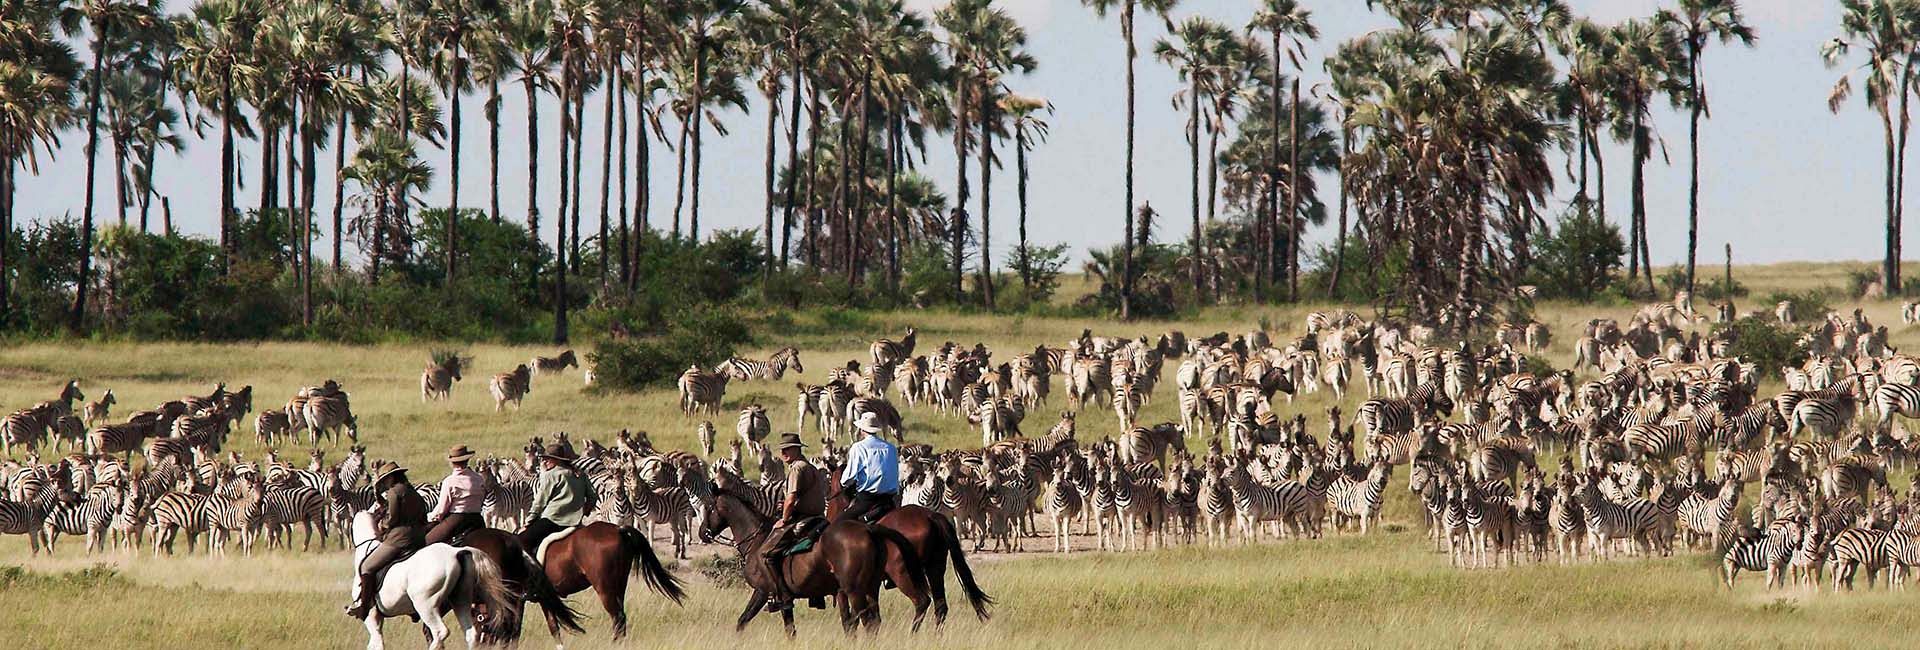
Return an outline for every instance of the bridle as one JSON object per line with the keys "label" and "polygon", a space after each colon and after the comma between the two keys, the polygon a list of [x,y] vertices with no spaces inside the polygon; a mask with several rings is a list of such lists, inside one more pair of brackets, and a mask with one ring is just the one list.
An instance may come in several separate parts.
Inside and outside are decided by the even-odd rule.
{"label": "bridle", "polygon": [[727,528],[719,534],[711,535],[709,539],[734,545],[740,548],[745,548],[757,539],[763,538],[770,528],[770,521],[756,510],[741,496],[724,489],[714,491],[716,509],[721,499],[730,499],[746,514],[752,519],[757,529],[755,533],[744,538],[734,540],[728,539],[733,536],[733,530],[730,521],[720,520],[726,523]]}

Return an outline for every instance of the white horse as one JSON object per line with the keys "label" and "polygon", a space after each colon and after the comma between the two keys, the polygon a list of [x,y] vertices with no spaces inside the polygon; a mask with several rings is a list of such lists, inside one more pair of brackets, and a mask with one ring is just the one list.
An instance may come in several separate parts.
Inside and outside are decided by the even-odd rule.
{"label": "white horse", "polygon": [[[458,548],[442,543],[424,547],[403,561],[391,565],[381,583],[373,607],[364,621],[369,634],[368,650],[383,649],[382,625],[385,618],[417,615],[429,634],[429,650],[442,648],[450,632],[443,619],[450,609],[461,627],[468,648],[476,648],[479,640],[473,612],[473,605],[486,604],[489,634],[495,629],[510,629],[510,620],[518,614],[517,597],[505,586],[499,567],[487,556],[471,548]],[[358,567],[379,544],[372,513],[363,510],[354,515],[351,528],[354,547],[355,591],[358,583]]]}

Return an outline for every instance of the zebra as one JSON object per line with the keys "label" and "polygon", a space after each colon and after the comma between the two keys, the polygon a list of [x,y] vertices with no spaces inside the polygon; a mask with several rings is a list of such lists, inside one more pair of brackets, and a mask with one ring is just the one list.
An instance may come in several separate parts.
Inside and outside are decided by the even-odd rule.
{"label": "zebra", "polygon": [[123,454],[130,458],[132,451],[139,449],[152,432],[151,425],[135,422],[97,426],[88,432],[86,447],[87,453],[107,455]]}
{"label": "zebra", "polygon": [[1357,478],[1343,471],[1336,475],[1328,488],[1328,504],[1335,515],[1335,529],[1343,529],[1348,519],[1358,522],[1360,533],[1366,534],[1379,525],[1383,509],[1382,504],[1386,486],[1392,475],[1392,466],[1381,459],[1376,459],[1369,465],[1363,478]]}
{"label": "zebra", "polygon": [[1768,589],[1785,586],[1784,572],[1799,546],[1807,539],[1816,539],[1818,535],[1810,530],[1796,535],[1762,534],[1735,538],[1722,556],[1721,569],[1722,581],[1728,589],[1732,589],[1735,578],[1741,570],[1766,572]]}
{"label": "zebra", "polygon": [[1140,407],[1142,395],[1137,391],[1134,382],[1128,381],[1124,383],[1117,383],[1112,388],[1112,405],[1119,422],[1119,428],[1124,431],[1132,428]]}
{"label": "zebra", "polygon": [[250,556],[256,539],[257,523],[262,514],[260,489],[252,478],[236,478],[225,486],[227,490],[218,490],[202,502],[202,513],[208,535],[208,554],[225,556],[227,538],[237,535],[243,555]]}
{"label": "zebra", "polygon": [[1569,475],[1556,486],[1549,508],[1549,518],[1557,557],[1561,564],[1579,560],[1581,541],[1587,537],[1584,512],[1576,501],[1574,489]]}
{"label": "zebra", "polygon": [[[690,494],[685,487],[653,488],[641,483],[635,486],[629,497],[632,501],[636,517],[648,522],[647,528],[650,532],[653,525],[665,524],[669,526],[676,559],[687,559],[688,538],[694,516]],[[624,473],[617,473],[623,492],[626,486]]]}
{"label": "zebra", "polygon": [[43,405],[13,412],[0,421],[0,451],[11,455],[13,446],[20,445],[30,450],[37,449],[45,440],[55,414],[54,410]]}
{"label": "zebra", "polygon": [[85,536],[87,553],[92,554],[102,549],[114,516],[119,510],[125,497],[124,491],[119,485],[102,483],[96,486],[84,497],[70,504],[56,503],[47,514],[43,532],[46,548],[51,553],[60,534]]}
{"label": "zebra", "polygon": [[154,551],[156,555],[163,553],[171,556],[174,551],[174,542],[181,533],[185,533],[188,554],[197,546],[198,536],[207,530],[205,514],[207,495],[177,492],[168,492],[156,499],[151,508],[152,518],[149,526],[153,532]]}
{"label": "zebra", "polygon": [[696,438],[702,453],[702,458],[709,458],[714,454],[716,434],[712,421],[702,421],[696,428]]}
{"label": "zebra", "polygon": [[1024,408],[1019,400],[1011,398],[987,398],[980,403],[975,411],[982,433],[982,447],[988,447],[999,441],[1021,436],[1019,425],[1024,416]]}
{"label": "zebra", "polygon": [[63,414],[55,417],[49,428],[55,450],[57,451],[63,447],[70,447],[76,450],[84,450],[87,427],[81,418],[72,414]]}
{"label": "zebra", "polygon": [[1474,557],[1474,567],[1487,567],[1486,555],[1492,554],[1494,566],[1500,564],[1502,555],[1506,555],[1506,564],[1514,564],[1514,554],[1518,541],[1517,512],[1508,498],[1492,497],[1484,493],[1478,483],[1463,480],[1456,483],[1455,490],[1467,524],[1469,545]]}
{"label": "zebra", "polygon": [[1068,469],[1069,461],[1064,457],[1055,459],[1052,479],[1044,484],[1043,509],[1054,527],[1055,551],[1061,553],[1070,552],[1071,520],[1080,516],[1085,506],[1085,501]]}
{"label": "zebra", "polygon": [[1873,403],[1878,416],[1874,430],[1881,431],[1890,430],[1889,425],[1895,415],[1910,418],[1920,418],[1920,387],[1899,383],[1883,383],[1873,392]]}
{"label": "zebra", "polygon": [[442,361],[436,362],[424,368],[421,379],[421,402],[450,399],[450,392],[454,383],[462,380],[463,365],[468,362],[455,354],[450,354]]}
{"label": "zebra", "polygon": [[728,380],[727,375],[706,372],[697,366],[690,366],[679,377],[677,383],[679,391],[679,406],[684,416],[691,417],[697,412],[704,413],[710,416],[717,416],[725,393]]}
{"label": "zebra", "polygon": [[1683,456],[1697,460],[1704,452],[1704,442],[1712,434],[1706,422],[1690,419],[1670,424],[1638,424],[1627,427],[1622,437],[1630,453],[1636,458],[1670,461]]}
{"label": "zebra", "polygon": [[[1153,546],[1156,539],[1163,547],[1164,497],[1154,481],[1137,481],[1123,462],[1111,462],[1106,465],[1107,477],[1120,537],[1119,550],[1131,550]],[[1136,547],[1136,537],[1141,539]]]}
{"label": "zebra", "polygon": [[1720,549],[1736,522],[1742,485],[1740,481],[1728,480],[1719,484],[1717,494],[1709,495],[1698,490],[1682,501],[1678,513],[1688,546],[1693,547],[1704,538],[1712,549]]}
{"label": "zebra", "polygon": [[88,402],[83,406],[84,421],[86,425],[90,427],[108,418],[110,409],[117,403],[117,399],[111,389],[106,389],[99,400]]}
{"label": "zebra", "polygon": [[517,412],[521,408],[524,398],[531,390],[531,370],[527,364],[520,364],[510,371],[494,375],[489,384],[489,389],[495,403],[495,413],[501,412],[507,402],[512,402]]}
{"label": "zebra", "polygon": [[1844,393],[1832,398],[1803,398],[1792,407],[1792,414],[1788,421],[1788,437],[1794,437],[1804,428],[1816,436],[1831,439],[1846,428],[1855,415],[1855,398],[1849,393]]}
{"label": "zebra", "polygon": [[292,434],[292,425],[287,412],[279,409],[264,409],[255,416],[254,425],[258,441],[264,445],[271,445],[275,436],[287,436]]}
{"label": "zebra", "polygon": [[316,528],[320,536],[321,548],[325,547],[328,534],[327,501],[316,488],[298,480],[290,483],[282,483],[283,487],[268,488],[258,502],[259,516],[250,522],[254,527],[250,535],[257,536],[260,529],[265,528],[268,534],[268,549],[275,547],[284,533],[286,548],[291,548],[291,526],[297,523],[301,525],[304,533],[302,551],[309,550]]}
{"label": "zebra", "polygon": [[1455,403],[1446,396],[1437,384],[1425,383],[1416,388],[1405,398],[1375,398],[1362,403],[1357,412],[1357,418],[1361,423],[1365,434],[1369,439],[1376,435],[1409,431],[1426,420],[1436,417],[1451,416]]}
{"label": "zebra", "polygon": [[736,432],[741,442],[755,449],[760,449],[764,447],[764,441],[770,433],[770,422],[764,406],[756,403],[742,407],[736,422]]}
{"label": "zebra", "polygon": [[1854,578],[1861,568],[1866,569],[1867,585],[1871,589],[1881,569],[1887,565],[1886,542],[1889,532],[1880,530],[1857,528],[1847,528],[1836,534],[1829,544],[1830,552],[1828,563],[1833,571],[1833,583],[1835,590],[1852,590]]}
{"label": "zebra", "polygon": [[743,381],[755,379],[780,380],[790,367],[794,372],[805,372],[797,350],[792,347],[786,347],[774,352],[766,361],[759,361],[737,357],[732,357],[715,368],[714,373],[728,375],[731,380]]}
{"label": "zebra", "polygon": [[353,487],[358,481],[358,476],[351,476],[348,470],[340,464],[324,471],[326,479],[321,491],[328,503],[327,514],[331,524],[342,533],[335,536],[343,548],[347,540],[352,514],[372,508],[378,498],[370,486]]}
{"label": "zebra", "polygon": [[1655,503],[1641,499],[1632,499],[1624,503],[1616,503],[1603,497],[1599,491],[1600,473],[1596,467],[1578,475],[1575,492],[1585,520],[1590,546],[1604,559],[1610,555],[1608,549],[1613,539],[1629,539],[1644,551],[1651,552],[1655,535],[1660,524],[1660,509]]}
{"label": "zebra", "polygon": [[322,436],[331,435],[338,445],[338,432],[343,430],[350,442],[358,443],[357,418],[352,414],[348,394],[339,390],[329,394],[312,396],[304,403],[302,419],[313,434],[313,439],[316,444]]}
{"label": "zebra", "polygon": [[1186,429],[1180,425],[1164,422],[1152,427],[1133,427],[1120,437],[1118,451],[1123,463],[1157,463],[1164,467],[1167,461],[1167,451],[1172,449],[1182,453],[1186,452],[1185,439]]}
{"label": "zebra", "polygon": [[897,342],[884,338],[874,342],[870,347],[870,355],[874,365],[889,365],[912,357],[916,344],[917,333],[914,327],[907,326],[903,337]]}
{"label": "zebra", "polygon": [[851,423],[847,418],[849,406],[853,398],[853,390],[847,385],[840,382],[830,382],[821,386],[815,404],[818,414],[816,422],[819,426],[819,431],[830,439],[836,438],[841,434],[846,432]]}
{"label": "zebra", "polygon": [[530,367],[530,375],[558,373],[568,368],[575,368],[580,367],[573,349],[568,349],[554,357],[535,356],[525,365]]}
{"label": "zebra", "polygon": [[530,509],[534,490],[533,481],[516,465],[509,461],[493,461],[481,465],[481,472],[491,484],[483,503],[482,513],[489,526],[506,530],[517,530]]}

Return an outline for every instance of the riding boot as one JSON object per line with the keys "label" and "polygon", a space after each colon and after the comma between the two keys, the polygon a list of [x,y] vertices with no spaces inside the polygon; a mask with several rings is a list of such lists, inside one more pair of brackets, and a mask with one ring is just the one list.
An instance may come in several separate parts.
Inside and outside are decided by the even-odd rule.
{"label": "riding boot", "polygon": [[774,593],[770,596],[764,610],[769,613],[790,610],[793,606],[793,596],[785,577],[781,558],[770,555],[765,557],[774,579]]}
{"label": "riding boot", "polygon": [[377,597],[378,584],[372,575],[364,574],[359,577],[355,602],[347,608],[346,613],[350,618],[359,619],[365,619],[370,612]]}

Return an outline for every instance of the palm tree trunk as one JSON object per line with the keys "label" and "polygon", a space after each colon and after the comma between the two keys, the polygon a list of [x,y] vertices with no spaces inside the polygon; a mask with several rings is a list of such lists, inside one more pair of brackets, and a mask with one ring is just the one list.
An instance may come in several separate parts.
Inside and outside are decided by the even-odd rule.
{"label": "palm tree trunk", "polygon": [[[1210,129],[1206,197],[1206,227],[1212,227],[1216,217],[1218,190],[1218,154],[1220,134],[1224,118],[1216,115]],[[1208,280],[1211,284],[1212,300],[1216,302],[1220,299],[1220,278],[1221,270],[1213,260],[1199,263],[1199,267],[1207,272]],[[1205,228],[1201,228],[1197,242],[1199,246],[1198,251],[1204,258],[1213,248]]]}
{"label": "palm tree trunk", "polygon": [[568,183],[571,162],[568,156],[568,148],[573,146],[571,137],[573,117],[568,105],[574,92],[574,74],[571,65],[562,63],[561,120],[560,158],[561,198],[560,210],[556,214],[556,251],[554,305],[555,309],[554,342],[558,345],[568,342],[567,308],[568,304],[566,278],[568,271],[567,211],[571,198]]}
{"label": "palm tree trunk", "polygon": [[991,181],[992,177],[994,104],[990,88],[982,86],[977,111],[980,117],[980,150],[979,161],[981,180],[981,222],[982,236],[979,243],[980,259],[980,289],[984,303],[989,310],[994,308],[993,282],[992,277],[993,269],[990,259],[991,233]]}
{"label": "palm tree trunk", "polygon": [[1023,296],[1027,301],[1032,302],[1032,270],[1027,228],[1027,185],[1029,177],[1026,156],[1027,146],[1024,129],[1016,128],[1014,133],[1016,142],[1016,152],[1019,247],[1017,252],[1022,282]]}
{"label": "palm tree trunk", "polygon": [[[540,213],[539,174],[538,107],[534,77],[529,75],[522,80],[527,104],[527,123],[526,127],[527,147],[527,234],[538,246]],[[537,295],[540,260],[544,255],[534,254],[533,267],[528,277],[530,295]]]}
{"label": "palm tree trunk", "polygon": [[1644,197],[1644,167],[1646,160],[1650,155],[1650,144],[1642,130],[1642,120],[1641,111],[1636,107],[1633,118],[1633,128],[1634,166],[1632,178],[1632,213],[1642,270],[1645,274],[1647,288],[1650,294],[1654,291],[1653,274],[1650,258],[1647,254],[1646,217]]}
{"label": "palm tree trunk", "polygon": [[899,256],[903,226],[897,187],[902,155],[901,133],[903,120],[898,113],[890,113],[888,121],[888,153],[887,178],[889,234],[888,251],[889,293],[897,296],[900,285],[900,275]]}
{"label": "palm tree trunk", "polygon": [[11,156],[0,154],[0,327],[5,327],[10,319],[9,257],[7,253],[10,249],[13,236],[13,220],[15,191],[14,182],[14,161]]}
{"label": "palm tree trunk", "polygon": [[[830,213],[839,219],[834,232],[835,239],[841,246],[832,257],[842,264],[839,271],[850,274],[852,269],[851,249],[852,245],[853,218],[849,210],[848,196],[850,179],[851,147],[851,107],[843,103],[836,108],[840,118],[835,125],[838,137],[836,162],[837,170],[832,209]],[[843,93],[843,97],[852,93]]]}
{"label": "palm tree trunk", "polygon": [[1575,102],[1574,111],[1575,124],[1578,131],[1576,138],[1578,142],[1578,190],[1576,197],[1584,201],[1590,199],[1588,192],[1588,136],[1586,110],[1583,100]]}
{"label": "palm tree trunk", "polygon": [[964,294],[963,276],[964,238],[967,231],[966,206],[970,198],[967,176],[967,146],[971,122],[967,118],[967,86],[966,79],[956,79],[955,106],[953,113],[958,124],[955,134],[957,172],[956,199],[950,222],[953,270],[953,296],[956,301],[961,301]]}
{"label": "palm tree trunk", "polygon": [[1200,72],[1195,69],[1188,69],[1188,75],[1190,80],[1186,137],[1189,143],[1190,163],[1190,207],[1191,229],[1189,269],[1195,300],[1198,301],[1203,292],[1202,249],[1200,151],[1199,120],[1200,112]]}
{"label": "palm tree trunk", "polygon": [[619,73],[613,62],[618,57],[617,53],[608,57],[607,69],[608,73],[607,81],[608,87],[604,88],[603,122],[602,175],[600,192],[598,269],[602,288],[606,287],[610,279],[609,254],[611,250],[609,236],[609,215],[613,168],[612,156],[615,145],[613,122],[615,111],[615,92],[613,86],[618,85]]}
{"label": "palm tree trunk", "polygon": [[[127,159],[127,152],[128,146],[123,137],[116,132],[111,138],[114,149],[114,155],[116,202],[119,226],[123,227],[127,226],[127,217],[130,183],[128,178]],[[115,111],[110,111],[109,121],[117,124],[120,120],[115,116],[111,114]],[[147,224],[143,222],[139,224],[141,233],[147,232]]]}
{"label": "palm tree trunk", "polygon": [[689,224],[689,238],[696,243],[700,240],[700,192],[702,153],[702,143],[705,91],[706,44],[703,37],[696,39],[694,104],[691,117],[693,121],[691,200]]}
{"label": "palm tree trunk", "polygon": [[1887,220],[1886,257],[1883,263],[1883,284],[1890,287],[1895,285],[1899,279],[1900,227],[1896,202],[1896,158],[1895,129],[1884,97],[1877,108],[1882,120],[1885,157],[1885,211]]}
{"label": "palm tree trunk", "polygon": [[314,99],[310,97],[301,105],[305,112],[301,119],[300,135],[302,148],[301,179],[302,205],[302,247],[304,251],[301,271],[304,277],[302,287],[303,323],[310,326],[313,322],[312,232],[317,174],[315,123],[318,113],[314,106]]}
{"label": "palm tree trunk", "polygon": [[1688,77],[1689,87],[1694,96],[1691,105],[1689,132],[1690,162],[1688,230],[1688,241],[1686,271],[1686,288],[1690,293],[1694,290],[1696,254],[1698,245],[1699,189],[1699,124],[1703,107],[1704,92],[1699,87],[1699,64],[1700,48],[1697,41],[1689,38]]}
{"label": "palm tree trunk", "polygon": [[[1584,127],[1588,143],[1588,148],[1593,161],[1595,177],[1594,195],[1597,199],[1598,213],[1604,218],[1608,213],[1604,154],[1600,145],[1597,124],[1590,122]],[[1590,110],[1586,117],[1590,120],[1594,119]]]}
{"label": "palm tree trunk", "polygon": [[[448,81],[444,89],[450,108],[449,134],[450,148],[449,184],[450,189],[449,212],[457,212],[460,207],[459,201],[461,180],[462,144],[462,86],[464,79],[461,69],[459,40],[455,38],[453,42],[454,67],[453,78]],[[453,253],[452,226],[453,222],[449,220],[448,261],[449,279],[451,281]]]}
{"label": "palm tree trunk", "polygon": [[820,267],[820,248],[818,240],[821,221],[819,183],[819,150],[823,107],[820,97],[820,88],[817,81],[809,84],[809,135],[806,217],[804,236],[806,240],[807,264],[817,272]]}
{"label": "palm tree trunk", "polygon": [[795,210],[800,202],[796,194],[800,163],[798,142],[801,114],[801,87],[803,82],[798,53],[789,51],[792,60],[789,76],[791,80],[789,127],[787,133],[788,166],[785,196],[786,200],[782,221],[782,235],[780,247],[780,267],[785,270],[789,262],[790,244]]}
{"label": "palm tree trunk", "polygon": [[234,136],[231,119],[233,110],[232,73],[231,66],[227,66],[222,72],[221,93],[221,161],[222,166],[221,211],[219,217],[219,243],[221,254],[220,268],[223,277],[229,272],[233,249],[231,239],[232,222],[235,215],[235,205],[234,182],[235,178]]}
{"label": "palm tree trunk", "polygon": [[682,235],[682,223],[681,219],[686,197],[687,153],[693,118],[688,115],[682,115],[680,132],[678,138],[678,143],[676,147],[676,184],[672,234],[675,240],[679,240]]}
{"label": "palm tree trunk", "polygon": [[570,261],[569,273],[580,274],[581,246],[580,238],[581,226],[580,217],[583,203],[582,182],[584,175],[583,157],[584,147],[583,137],[585,97],[584,89],[576,87],[573,92],[572,147],[570,151],[572,155],[570,221],[569,227],[570,243],[569,257]]}
{"label": "palm tree trunk", "polygon": [[849,237],[851,263],[850,267],[849,298],[853,296],[853,287],[863,276],[865,258],[863,254],[864,248],[861,243],[865,241],[870,215],[867,204],[868,195],[867,188],[871,134],[871,121],[872,99],[871,94],[872,62],[870,58],[864,66],[860,98],[860,136],[857,144],[858,162],[854,207],[850,217],[856,225]]}
{"label": "palm tree trunk", "polygon": [[279,130],[277,125],[267,122],[267,117],[263,112],[258,116],[262,122],[260,167],[259,178],[260,189],[258,202],[261,220],[271,218],[270,212],[278,209],[278,146]]}
{"label": "palm tree trunk", "polygon": [[[1896,246],[1895,257],[1897,263],[1899,254],[1898,247],[1902,235],[1904,216],[1904,184],[1907,140],[1909,131],[1908,115],[1908,102],[1914,66],[1920,55],[1910,53],[1902,70],[1899,106],[1900,119],[1897,124],[1898,131],[1896,149],[1894,220],[1896,226],[1894,236]],[[1884,279],[1883,284],[1888,296],[1902,295],[1904,280],[1897,275]]]}
{"label": "palm tree trunk", "polygon": [[347,128],[346,111],[342,110],[336,117],[335,134],[335,184],[332,208],[333,234],[331,265],[333,273],[337,276],[343,271],[344,214],[344,196],[345,176],[341,173],[346,165],[346,134]]}
{"label": "palm tree trunk", "polygon": [[1297,76],[1292,81],[1292,103],[1289,118],[1289,185],[1287,195],[1287,212],[1285,218],[1288,235],[1288,265],[1289,299],[1297,302],[1300,298],[1298,284],[1299,246],[1301,240],[1299,230],[1299,211],[1301,187],[1300,152],[1300,127],[1299,118],[1301,99],[1299,80]]}
{"label": "palm tree trunk", "polygon": [[92,257],[93,252],[96,162],[98,154],[98,126],[103,76],[104,32],[96,29],[93,44],[93,82],[89,90],[88,109],[88,140],[86,150],[86,172],[81,241],[82,250],[80,271],[77,282],[75,301],[71,311],[69,326],[71,332],[77,334],[83,331],[85,324],[85,311],[89,289],[92,279]]}
{"label": "palm tree trunk", "polygon": [[617,210],[619,225],[619,283],[622,288],[630,287],[632,281],[631,248],[631,234],[628,206],[628,178],[629,151],[628,146],[629,116],[624,75],[620,68],[620,57],[615,57],[614,65],[615,73],[613,80],[618,110],[618,199]]}
{"label": "palm tree trunk", "polygon": [[1343,108],[1341,127],[1341,160],[1337,170],[1339,175],[1338,216],[1338,227],[1333,266],[1328,288],[1328,299],[1338,300],[1340,283],[1343,270],[1345,245],[1348,229],[1348,204],[1349,200],[1345,161],[1351,153],[1349,140],[1351,133],[1346,124],[1347,116]]}
{"label": "palm tree trunk", "polygon": [[1121,248],[1121,260],[1120,319],[1130,320],[1133,288],[1132,254],[1134,234],[1134,159],[1136,119],[1136,96],[1135,63],[1137,52],[1134,40],[1134,15],[1136,0],[1124,0],[1120,22],[1125,44],[1126,63],[1125,134],[1123,217],[1125,221],[1124,238]]}
{"label": "palm tree trunk", "polygon": [[[766,113],[766,143],[765,147],[763,192],[764,196],[764,259],[763,280],[770,280],[775,262],[774,245],[775,241],[774,222],[777,129],[779,108],[778,87],[770,87],[773,92],[766,93],[767,108]],[[768,75],[775,74],[769,70]]]}
{"label": "palm tree trunk", "polygon": [[489,216],[496,225],[501,222],[499,165],[500,159],[500,127],[498,114],[501,97],[498,78],[489,80],[489,98],[485,114],[489,128]]}

